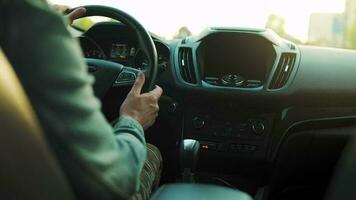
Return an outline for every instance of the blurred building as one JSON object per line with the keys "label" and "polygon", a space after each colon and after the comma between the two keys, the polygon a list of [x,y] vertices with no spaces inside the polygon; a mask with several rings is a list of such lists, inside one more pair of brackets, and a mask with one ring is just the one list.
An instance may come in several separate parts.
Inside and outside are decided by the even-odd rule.
{"label": "blurred building", "polygon": [[309,29],[308,40],[308,44],[322,46],[339,47],[343,47],[344,43],[345,27],[344,14],[334,13],[313,13],[310,17]]}
{"label": "blurred building", "polygon": [[346,0],[345,11],[345,22],[346,26],[349,26],[356,25],[356,0]]}
{"label": "blurred building", "polygon": [[356,48],[356,0],[346,0],[345,9],[345,29],[346,29],[344,34],[345,38],[344,42],[344,46],[350,48]]}

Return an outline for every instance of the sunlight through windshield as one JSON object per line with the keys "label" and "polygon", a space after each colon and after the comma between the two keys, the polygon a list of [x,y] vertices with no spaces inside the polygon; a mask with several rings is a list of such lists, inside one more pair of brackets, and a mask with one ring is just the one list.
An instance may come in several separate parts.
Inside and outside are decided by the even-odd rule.
{"label": "sunlight through windshield", "polygon": [[345,48],[356,48],[356,0],[247,0],[222,0],[216,1],[196,0],[192,1],[188,0],[178,0],[174,1],[160,0],[123,0],[119,1],[101,0],[79,0],[75,1],[67,0],[50,0],[54,3],[67,5],[73,7],[83,5],[91,5],[95,4],[111,6],[126,11],[136,18],[150,31],[167,39],[193,34],[196,35],[206,27],[217,26],[240,27],[265,28],[265,27],[273,29],[279,35],[287,39],[298,43]]}

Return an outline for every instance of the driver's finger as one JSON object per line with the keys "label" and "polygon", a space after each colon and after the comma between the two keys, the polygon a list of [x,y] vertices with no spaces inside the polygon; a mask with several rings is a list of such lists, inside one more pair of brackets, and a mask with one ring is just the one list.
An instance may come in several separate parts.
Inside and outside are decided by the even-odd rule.
{"label": "driver's finger", "polygon": [[137,77],[135,82],[130,92],[130,93],[138,95],[142,94],[141,93],[142,88],[145,82],[145,77],[143,73],[141,72],[140,72]]}
{"label": "driver's finger", "polygon": [[86,12],[86,9],[82,7],[76,9],[75,10],[68,14],[68,17],[71,23],[75,20],[84,16]]}
{"label": "driver's finger", "polygon": [[154,89],[148,93],[150,93],[150,94],[154,95],[157,100],[160,98],[163,92],[162,88],[156,85]]}

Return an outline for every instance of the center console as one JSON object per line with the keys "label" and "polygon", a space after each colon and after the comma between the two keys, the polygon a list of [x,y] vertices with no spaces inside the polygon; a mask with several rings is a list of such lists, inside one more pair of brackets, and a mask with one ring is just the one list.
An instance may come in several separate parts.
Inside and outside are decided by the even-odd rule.
{"label": "center console", "polygon": [[[221,177],[234,175],[250,179],[253,184],[265,180],[265,175],[270,163],[269,156],[269,145],[276,116],[276,111],[260,98],[267,91],[280,57],[280,49],[289,48],[282,40],[267,30],[254,30],[232,29],[210,28],[199,36],[186,39],[182,41],[176,52],[177,79],[183,92],[190,92],[182,100],[184,122],[182,131],[183,139],[193,139],[200,142],[200,150],[197,168],[197,172],[210,177]],[[243,180],[234,177],[232,181]]]}

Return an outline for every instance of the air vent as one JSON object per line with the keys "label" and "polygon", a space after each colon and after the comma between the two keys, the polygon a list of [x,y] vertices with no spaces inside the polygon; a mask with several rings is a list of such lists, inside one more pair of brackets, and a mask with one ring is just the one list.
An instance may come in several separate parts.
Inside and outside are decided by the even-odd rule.
{"label": "air vent", "polygon": [[196,77],[194,64],[193,60],[192,49],[190,48],[185,47],[181,47],[179,50],[179,56],[178,54],[179,63],[180,73],[184,81],[188,82],[189,83],[196,84],[197,82]]}
{"label": "air vent", "polygon": [[289,79],[294,67],[296,59],[296,54],[292,53],[283,53],[281,56],[280,60],[277,67],[275,71],[269,88],[272,89],[277,89],[282,88],[286,84]]}

